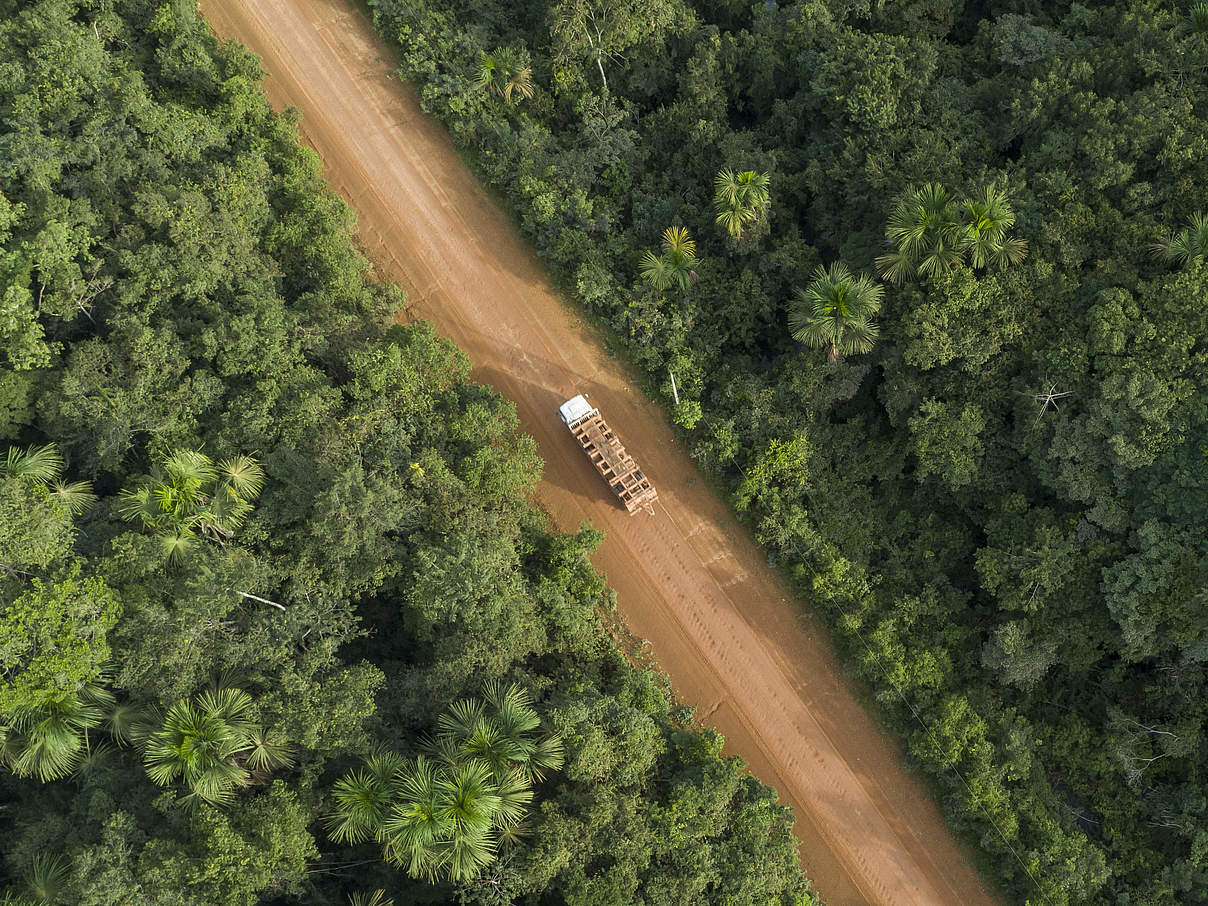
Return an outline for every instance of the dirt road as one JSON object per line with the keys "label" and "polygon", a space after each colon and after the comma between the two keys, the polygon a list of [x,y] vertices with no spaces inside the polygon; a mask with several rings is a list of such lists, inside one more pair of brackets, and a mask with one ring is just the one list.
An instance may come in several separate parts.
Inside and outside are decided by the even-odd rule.
{"label": "dirt road", "polygon": [[[374,35],[366,17],[347,0],[202,0],[203,11],[219,35],[238,39],[263,58],[271,101],[303,111],[302,135],[323,157],[328,178],[358,212],[361,237],[381,277],[405,286],[417,314],[434,321],[475,363],[475,376],[516,402],[523,428],[535,437],[547,466],[537,495],[563,530],[589,519],[608,536],[594,560],[617,590],[623,614],[634,634],[648,639],[681,698],[726,736],[728,747],[795,806],[805,868],[830,906],[989,906],[993,901],[918,783],[900,767],[900,754],[867,717],[839,673],[826,640],[804,630],[778,576],[678,446],[660,410],[632,390],[626,372],[557,296],[508,221],[462,164],[442,127],[421,114],[411,88],[394,78],[395,57]],[[617,505],[556,416],[556,405],[579,391],[589,393],[660,490],[657,516],[629,516]]]}

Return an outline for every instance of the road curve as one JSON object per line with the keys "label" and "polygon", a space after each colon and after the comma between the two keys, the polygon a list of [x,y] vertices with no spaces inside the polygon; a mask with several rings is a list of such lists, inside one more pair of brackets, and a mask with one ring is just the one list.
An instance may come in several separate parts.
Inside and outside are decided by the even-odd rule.
{"label": "road curve", "polygon": [[[991,906],[994,902],[971,866],[971,853],[953,839],[923,787],[901,767],[901,754],[865,714],[837,667],[825,636],[805,629],[783,583],[676,442],[661,410],[633,390],[626,370],[556,294],[510,223],[465,167],[442,127],[421,113],[412,88],[394,77],[396,57],[374,34],[366,16],[348,0],[202,0],[202,10],[218,35],[241,41],[263,59],[268,95],[275,106],[301,109],[303,138],[323,156],[326,177],[357,211],[361,239],[381,279],[396,281],[408,291],[414,313],[430,320],[471,357],[475,376],[516,403],[523,429],[535,437],[546,465],[537,495],[561,529],[572,530],[588,519],[608,534],[594,561],[617,591],[621,610],[633,634],[647,639],[682,700],[726,736],[728,751],[741,756],[795,808],[804,866],[829,906]],[[578,392],[588,392],[660,490],[657,516],[629,516],[615,502],[556,416],[556,405]]]}

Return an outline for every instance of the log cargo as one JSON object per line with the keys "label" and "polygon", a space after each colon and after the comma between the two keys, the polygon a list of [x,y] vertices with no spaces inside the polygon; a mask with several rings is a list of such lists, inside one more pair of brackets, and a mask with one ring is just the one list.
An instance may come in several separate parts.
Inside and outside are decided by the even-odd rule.
{"label": "log cargo", "polygon": [[582,394],[564,402],[560,408],[561,418],[595,467],[631,515],[641,508],[653,515],[657,492],[646,475],[642,472],[616,435],[609,427],[597,409],[590,404]]}

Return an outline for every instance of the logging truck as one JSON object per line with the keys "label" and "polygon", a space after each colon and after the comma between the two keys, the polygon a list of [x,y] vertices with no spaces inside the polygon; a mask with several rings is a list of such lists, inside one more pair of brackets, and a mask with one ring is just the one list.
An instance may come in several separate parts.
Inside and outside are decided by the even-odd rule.
{"label": "logging truck", "polygon": [[561,418],[592,463],[631,515],[642,509],[653,515],[657,492],[649,480],[626,451],[616,434],[610,429],[597,408],[593,407],[582,394],[563,402],[559,410]]}

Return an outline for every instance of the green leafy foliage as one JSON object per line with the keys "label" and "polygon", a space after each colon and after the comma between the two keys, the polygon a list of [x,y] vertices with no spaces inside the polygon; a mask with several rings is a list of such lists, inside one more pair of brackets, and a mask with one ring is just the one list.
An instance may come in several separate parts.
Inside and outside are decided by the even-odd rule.
{"label": "green leafy foliage", "polygon": [[[1020,903],[1177,905],[1206,903],[1208,864],[1203,822],[1208,631],[1203,590],[1208,551],[1199,528],[1208,499],[1208,428],[1202,356],[1208,295],[1200,242],[1205,205],[1208,67],[1204,4],[1121,0],[1101,4],[912,2],[691,3],[673,14],[657,3],[648,19],[626,3],[562,3],[525,18],[497,0],[370,0],[383,34],[400,45],[403,70],[508,205],[557,277],[594,316],[611,325],[654,396],[669,395],[669,369],[694,409],[677,418],[686,442],[816,610],[826,613],[838,643],[936,785],[953,823],[983,851],[985,865]],[[672,222],[698,238],[717,234],[717,176],[736,160],[775,184],[775,214],[736,240],[701,244],[698,287],[684,293],[650,240]],[[511,110],[463,105],[446,87],[483,49],[513,43],[529,47],[539,103]],[[840,307],[798,295],[824,260],[887,278],[875,313],[876,345],[842,362]],[[810,323],[827,355],[801,351],[792,334]],[[585,25],[607,12],[610,31],[593,44]],[[574,889],[583,902],[607,902],[587,879]]]}
{"label": "green leafy foliage", "polygon": [[742,238],[744,229],[765,217],[770,203],[770,177],[768,173],[759,173],[755,171],[744,171],[736,174],[730,168],[723,168],[715,178],[714,206],[717,213],[716,222],[725,228],[729,234],[737,240]]}
{"label": "green leafy foliage", "polygon": [[682,290],[688,289],[697,279],[695,268],[698,264],[696,256],[696,244],[684,227],[669,227],[664,231],[661,243],[661,255],[648,250],[641,259],[641,277],[657,290],[662,291],[675,286]]}
{"label": "green leafy foliage", "polygon": [[193,701],[174,702],[158,725],[140,730],[137,734],[150,780],[164,787],[180,780],[190,789],[189,796],[211,804],[229,803],[237,787],[251,784],[256,777],[293,763],[291,747],[275,733],[258,725],[252,716],[255,701],[243,690],[226,687],[203,692]]}
{"label": "green leafy foliage", "polygon": [[169,560],[178,561],[185,558],[192,549],[196,538],[224,541],[245,521],[264,484],[264,473],[254,458],[240,455],[216,464],[201,452],[178,449],[156,464],[152,475],[135,487],[122,490],[118,510],[126,519],[139,521],[160,539]]}
{"label": "green leafy foliage", "polygon": [[518,686],[493,683],[486,688],[485,701],[473,699],[457,701],[437,720],[437,732],[429,753],[408,761],[391,754],[375,754],[364,767],[342,777],[333,788],[336,808],[328,823],[334,840],[352,843],[373,839],[382,843],[387,860],[404,868],[411,877],[458,882],[471,881],[496,858],[497,847],[515,833],[533,797],[532,785],[541,780],[545,771],[562,767],[563,745],[558,734],[535,736],[541,722],[526,692]]}
{"label": "green leafy foliage", "polygon": [[[527,498],[542,469],[532,439],[518,433],[515,408],[469,378],[470,362],[424,323],[398,326],[399,291],[367,280],[368,265],[354,250],[351,213],[320,181],[320,160],[299,143],[294,117],[273,115],[259,88],[256,60],[235,45],[219,45],[188,2],[0,2],[0,293],[0,437],[17,444],[0,465],[0,878],[19,879],[41,864],[58,901],[79,906],[346,902],[354,892],[380,889],[385,903],[664,903],[681,884],[702,902],[757,906],[811,902],[785,808],[710,741],[681,725],[663,681],[624,658],[605,625],[610,596],[588,559],[599,533],[552,534]],[[504,117],[562,102],[559,91],[538,90],[545,68],[509,37],[472,52],[447,88],[469,106]],[[396,814],[394,858],[417,877],[361,851],[338,855],[311,835],[335,803],[360,814],[340,840],[372,838],[381,811],[374,778],[394,789],[399,765],[415,766],[426,763],[410,801],[444,803],[435,825]],[[669,3],[605,33],[607,50],[568,49],[568,87],[661,40],[684,7]],[[636,134],[624,127],[625,111],[606,99],[583,106],[598,139],[583,152],[620,188]],[[703,805],[686,834],[679,797],[689,785]],[[538,732],[522,689],[532,690],[549,733]],[[165,569],[164,552],[189,547],[187,560]],[[479,84],[484,55],[495,57],[489,85]],[[480,712],[465,702],[488,685]]]}
{"label": "green leafy foliage", "polygon": [[807,345],[826,349],[828,362],[833,363],[842,355],[851,355],[870,352],[876,342],[879,331],[874,317],[880,309],[883,289],[866,275],[854,276],[843,263],[835,262],[828,268],[818,267],[806,289],[798,291],[788,318],[789,328],[794,339]]}

